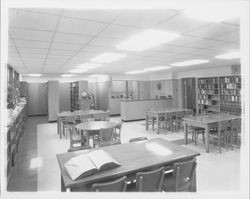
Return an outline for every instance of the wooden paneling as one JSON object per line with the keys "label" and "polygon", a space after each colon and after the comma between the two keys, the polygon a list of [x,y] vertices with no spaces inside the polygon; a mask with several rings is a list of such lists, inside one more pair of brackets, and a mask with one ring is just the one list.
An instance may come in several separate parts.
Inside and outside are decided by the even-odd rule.
{"label": "wooden paneling", "polygon": [[65,111],[69,111],[70,109],[70,83],[60,83],[59,86],[60,93],[59,106],[59,110],[60,112]]}
{"label": "wooden paneling", "polygon": [[48,84],[48,121],[56,121],[57,119],[57,115],[59,112],[59,82],[57,81],[49,81]]}
{"label": "wooden paneling", "polygon": [[28,108],[28,115],[43,115],[47,114],[47,90],[46,83],[28,83],[28,96],[27,100]]}

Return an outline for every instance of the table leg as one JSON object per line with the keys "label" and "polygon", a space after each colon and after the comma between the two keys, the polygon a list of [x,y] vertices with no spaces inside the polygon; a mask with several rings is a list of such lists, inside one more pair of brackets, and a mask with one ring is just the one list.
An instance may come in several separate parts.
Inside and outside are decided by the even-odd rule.
{"label": "table leg", "polygon": [[59,117],[57,117],[57,132],[59,135]]}
{"label": "table leg", "polygon": [[186,146],[188,144],[187,140],[188,142],[188,138],[187,125],[185,120],[184,125],[184,136]]}
{"label": "table leg", "polygon": [[61,192],[66,192],[66,188],[64,183],[62,175],[61,176]]}
{"label": "table leg", "polygon": [[208,154],[209,150],[209,130],[208,125],[205,129],[205,145],[206,151]]}
{"label": "table leg", "polygon": [[160,130],[159,115],[158,117],[157,115],[157,134],[159,134]]}
{"label": "table leg", "polygon": [[147,114],[145,118],[146,126],[146,130],[148,130],[148,118]]}
{"label": "table leg", "polygon": [[155,119],[156,118],[152,117],[152,130],[154,130],[154,125]]}

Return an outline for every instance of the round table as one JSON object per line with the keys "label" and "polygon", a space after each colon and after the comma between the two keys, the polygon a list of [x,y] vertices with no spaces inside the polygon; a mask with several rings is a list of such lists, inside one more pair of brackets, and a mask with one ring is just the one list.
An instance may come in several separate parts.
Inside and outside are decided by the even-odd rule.
{"label": "round table", "polygon": [[111,128],[115,128],[118,124],[114,122],[106,121],[90,121],[88,122],[84,122],[76,125],[76,128],[79,130],[88,131],[95,130],[106,129]]}

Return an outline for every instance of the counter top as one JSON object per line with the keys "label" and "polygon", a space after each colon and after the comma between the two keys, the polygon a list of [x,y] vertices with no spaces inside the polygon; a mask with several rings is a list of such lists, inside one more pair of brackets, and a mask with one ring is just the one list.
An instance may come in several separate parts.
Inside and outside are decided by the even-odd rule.
{"label": "counter top", "polygon": [[137,100],[131,99],[122,99],[119,101],[123,102],[127,102],[140,101],[148,101],[161,100],[170,100],[168,99],[172,100],[172,98],[168,98],[170,97],[166,98],[162,98],[148,99],[141,99]]}

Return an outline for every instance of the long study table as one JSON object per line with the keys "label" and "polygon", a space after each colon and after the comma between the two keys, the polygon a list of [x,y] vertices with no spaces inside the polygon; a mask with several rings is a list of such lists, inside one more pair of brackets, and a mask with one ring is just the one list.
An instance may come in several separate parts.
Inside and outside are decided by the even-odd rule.
{"label": "long study table", "polygon": [[[143,171],[154,168],[164,166],[171,166],[177,162],[189,160],[194,158],[200,155],[199,153],[194,151],[167,141],[161,138],[157,138],[144,141],[115,145],[100,148],[109,154],[109,155],[122,165],[118,167],[113,169],[99,172],[95,174],[82,178],[78,180],[72,180],[67,171],[64,165],[67,161],[74,157],[83,153],[88,153],[94,150],[99,150],[97,149],[93,149],[86,151],[81,151],[59,154],[58,153],[57,158],[61,173],[61,191],[66,191],[66,189],[70,189],[81,186],[90,185],[94,183],[102,181],[106,181],[123,176],[128,176],[135,175],[139,171]],[[194,180],[193,187],[193,191],[196,191],[196,180]]]}

